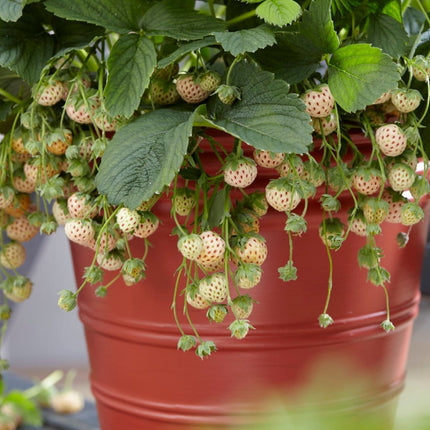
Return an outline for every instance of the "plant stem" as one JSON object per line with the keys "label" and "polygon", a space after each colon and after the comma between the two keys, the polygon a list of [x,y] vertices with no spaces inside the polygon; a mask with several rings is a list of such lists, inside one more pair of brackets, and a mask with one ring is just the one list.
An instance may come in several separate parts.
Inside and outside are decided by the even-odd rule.
{"label": "plant stem", "polygon": [[230,20],[226,22],[227,26],[228,27],[241,22],[245,20],[249,19],[255,16],[256,14],[256,9],[252,10],[243,14],[231,19]]}
{"label": "plant stem", "polygon": [[10,93],[5,90],[1,88],[0,89],[0,95],[4,97],[13,102],[18,104],[22,102],[22,100],[16,97]]}

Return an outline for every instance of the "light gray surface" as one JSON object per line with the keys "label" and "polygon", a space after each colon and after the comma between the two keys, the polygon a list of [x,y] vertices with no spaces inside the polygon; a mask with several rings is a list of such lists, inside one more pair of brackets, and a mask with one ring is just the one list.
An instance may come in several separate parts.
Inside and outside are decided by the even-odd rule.
{"label": "light gray surface", "polygon": [[61,227],[58,232],[48,237],[43,237],[37,249],[33,249],[33,253],[28,255],[27,259],[32,259],[31,272],[27,274],[32,280],[34,285],[31,297],[26,301],[15,306],[2,351],[2,356],[8,359],[16,367],[46,367],[85,366],[87,362],[87,357],[83,331],[76,309],[68,314],[57,306],[58,292],[62,289],[75,289],[75,283],[69,246]]}

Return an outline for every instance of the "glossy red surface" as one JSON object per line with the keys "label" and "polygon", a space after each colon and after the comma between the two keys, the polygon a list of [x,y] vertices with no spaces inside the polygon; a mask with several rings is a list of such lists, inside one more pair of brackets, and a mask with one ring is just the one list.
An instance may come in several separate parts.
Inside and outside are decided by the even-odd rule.
{"label": "glossy red surface", "polygon": [[[135,287],[127,287],[121,281],[110,287],[106,298],[95,298],[94,287],[86,287],[79,297],[80,316],[84,324],[91,366],[91,384],[97,400],[102,430],[134,429],[163,430],[212,428],[238,428],[270,417],[266,410],[268,398],[281,396],[289,405],[300,399],[298,408],[313,405],[318,409],[359,414],[382,410],[383,418],[382,430],[392,429],[396,398],[403,385],[413,320],[418,311],[420,274],[428,222],[416,225],[406,248],[400,249],[396,246],[397,225],[383,223],[383,234],[377,241],[386,252],[381,264],[391,272],[391,282],[388,286],[392,321],[397,329],[387,335],[378,325],[385,319],[385,297],[382,289],[366,282],[366,271],[359,269],[356,260],[357,250],[366,243],[363,238],[351,235],[340,251],[333,253],[334,269],[333,293],[328,312],[336,322],[325,330],[319,327],[317,319],[326,300],[328,268],[326,251],[318,236],[318,227],[322,216],[317,203],[312,203],[309,210],[308,233],[294,240],[294,257],[300,279],[286,284],[278,278],[278,267],[284,265],[288,258],[288,243],[284,231],[285,215],[272,211],[261,220],[261,233],[268,243],[269,255],[263,266],[264,273],[262,282],[250,292],[259,303],[255,305],[251,320],[255,329],[242,341],[231,339],[227,328],[232,319],[218,325],[208,323],[204,311],[190,310],[191,315],[202,337],[215,341],[219,350],[210,358],[201,360],[191,352],[176,351],[178,333],[171,310],[175,270],[181,261],[176,245],[176,239],[170,235],[173,224],[169,218],[170,202],[165,200],[157,204],[156,210],[163,222],[158,231],[150,239],[152,246],[147,261],[147,279]],[[78,283],[93,255],[93,251],[71,244]],[[136,253],[142,253],[141,242],[135,239],[131,243]],[[342,216],[346,217],[348,202],[344,200]],[[181,322],[187,327],[185,317],[180,313]]]}

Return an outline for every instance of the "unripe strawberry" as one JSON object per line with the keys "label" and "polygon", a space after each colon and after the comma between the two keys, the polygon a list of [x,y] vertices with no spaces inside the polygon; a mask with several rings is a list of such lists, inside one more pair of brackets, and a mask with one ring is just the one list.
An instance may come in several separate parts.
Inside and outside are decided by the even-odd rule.
{"label": "unripe strawberry", "polygon": [[16,241],[21,242],[26,242],[30,240],[36,236],[39,231],[39,228],[31,224],[26,216],[22,216],[14,219],[6,228],[6,233],[9,238]]}
{"label": "unripe strawberry", "polygon": [[322,135],[327,136],[334,132],[337,128],[337,120],[336,116],[334,112],[332,112],[329,116],[320,118],[312,118],[312,125],[314,129],[318,134]]}
{"label": "unripe strawberry", "polygon": [[296,208],[300,202],[301,198],[299,194],[285,178],[275,180],[271,180],[266,187],[266,199],[269,205],[278,211],[290,211]]}
{"label": "unripe strawberry", "polygon": [[387,215],[389,206],[385,200],[379,200],[373,197],[368,197],[364,202],[362,206],[363,213],[367,223],[372,224],[379,224],[384,221]]}
{"label": "unripe strawberry", "polygon": [[239,99],[240,101],[241,97],[241,94],[239,88],[232,86],[224,84],[219,86],[216,92],[220,101],[224,104],[227,105],[232,105],[235,100]]}
{"label": "unripe strawberry", "polygon": [[52,207],[52,213],[55,219],[59,225],[65,225],[66,222],[72,218],[68,212],[66,202],[64,202],[64,207],[59,201],[55,200]]}
{"label": "unripe strawberry", "polygon": [[178,188],[175,195],[174,202],[174,208],[177,215],[184,216],[188,216],[191,212],[195,205],[195,197],[194,193],[191,189],[185,188]]}
{"label": "unripe strawberry", "polygon": [[388,176],[388,180],[391,188],[395,191],[404,191],[409,189],[413,184],[415,180],[416,175],[414,171],[407,165],[402,163],[396,163],[389,169]]}
{"label": "unripe strawberry", "polygon": [[403,153],[406,147],[407,143],[407,137],[405,133],[395,124],[389,124],[378,128],[375,133],[375,136],[377,144],[382,153],[387,156],[394,157],[399,155]]}
{"label": "unripe strawberry", "polygon": [[328,84],[323,84],[313,90],[307,91],[302,98],[305,103],[306,107],[306,112],[312,117],[320,118],[324,118],[328,117],[331,113],[333,109],[334,105],[334,99],[329,88]]}
{"label": "unripe strawberry", "polygon": [[236,285],[241,288],[245,289],[249,289],[253,288],[260,282],[262,275],[262,271],[261,267],[257,264],[253,263],[241,263],[238,267],[235,273],[234,277]]}
{"label": "unripe strawberry", "polygon": [[136,210],[132,210],[128,208],[124,207],[119,210],[116,215],[116,220],[121,231],[126,233],[131,232],[137,227],[140,221],[140,214]]}
{"label": "unripe strawberry", "polygon": [[236,318],[243,319],[247,319],[251,315],[253,308],[253,302],[252,298],[248,294],[243,296],[239,296],[235,297],[232,301],[231,308]]}
{"label": "unripe strawberry", "polygon": [[41,161],[40,159],[33,163],[31,161],[24,164],[24,173],[27,179],[31,183],[38,184],[42,183],[42,184],[46,183],[48,179],[60,173],[59,169],[55,167],[49,162],[43,165],[37,163],[37,161]]}
{"label": "unripe strawberry", "polygon": [[157,230],[159,226],[159,220],[153,213],[149,212],[145,212],[141,217],[139,222],[133,233],[134,236],[141,238],[146,238],[153,234]]}
{"label": "unripe strawberry", "polygon": [[391,101],[398,111],[404,113],[408,113],[414,111],[419,105],[422,99],[421,93],[417,90],[411,89],[398,89],[392,91]]}
{"label": "unripe strawberry", "polygon": [[220,75],[217,72],[213,71],[207,71],[207,72],[203,74],[200,78],[200,85],[203,90],[208,92],[211,93],[215,91],[220,85],[222,80]]}
{"label": "unripe strawberry", "polygon": [[20,267],[25,261],[26,257],[26,251],[24,247],[21,243],[17,242],[10,242],[4,246],[0,253],[0,264],[7,269],[16,269]]}
{"label": "unripe strawberry", "polygon": [[90,221],[83,220],[77,219],[70,219],[65,224],[65,233],[67,238],[73,242],[80,244],[84,246],[89,246],[94,238],[95,232],[94,228]]}
{"label": "unripe strawberry", "polygon": [[226,305],[216,304],[217,305],[213,305],[208,309],[207,314],[206,314],[209,320],[218,323],[222,323],[227,315],[228,314],[228,310]]}
{"label": "unripe strawberry", "polygon": [[217,303],[222,303],[227,297],[227,287],[225,273],[219,272],[212,275],[207,276],[199,281],[199,292],[202,297],[206,300],[210,302]]}
{"label": "unripe strawberry", "polygon": [[19,277],[19,282],[14,282],[10,289],[4,290],[4,295],[9,299],[15,302],[19,303],[24,301],[28,299],[31,295],[33,286],[32,282],[28,279],[24,277]]}
{"label": "unripe strawberry", "polygon": [[159,78],[153,78],[151,82],[149,90],[152,102],[156,105],[170,105],[175,103],[181,98],[177,90],[175,83],[170,80],[167,80]]}
{"label": "unripe strawberry", "polygon": [[345,226],[339,218],[330,218],[320,223],[319,230],[319,235],[323,243],[331,249],[339,249],[343,241],[343,237],[345,233]]}
{"label": "unripe strawberry", "polygon": [[225,243],[223,239],[220,235],[215,232],[211,231],[206,231],[202,233],[201,232],[200,236],[203,242],[203,247],[202,251],[196,260],[199,264],[208,264],[215,263],[223,259],[225,250]]}
{"label": "unripe strawberry", "polygon": [[403,205],[401,212],[401,223],[406,226],[410,226],[415,224],[421,221],[424,217],[424,212],[422,208],[418,204],[414,202],[408,202]]}
{"label": "unripe strawberry", "polygon": [[224,166],[224,181],[228,184],[234,187],[240,188],[244,188],[250,185],[256,178],[258,172],[257,169],[256,164],[252,159],[245,157],[237,157],[233,156],[231,157],[227,157],[226,162]]}
{"label": "unripe strawberry", "polygon": [[412,70],[414,78],[418,80],[423,82],[427,80],[430,74],[430,66],[427,60],[424,56],[420,55],[418,55],[413,58],[413,61]]}
{"label": "unripe strawberry", "polygon": [[260,166],[266,168],[274,168],[278,166],[283,162],[285,154],[283,153],[274,153],[269,151],[254,149],[253,153],[253,157],[256,163]]}
{"label": "unripe strawberry", "polygon": [[192,104],[196,104],[201,102],[210,96],[210,92],[203,90],[192,74],[188,74],[179,76],[176,81],[176,87],[177,91],[182,99],[186,102]]}
{"label": "unripe strawberry", "polygon": [[365,167],[362,166],[361,168],[357,169],[355,173],[352,178],[352,185],[356,191],[364,195],[370,195],[374,194],[378,192],[382,184],[382,179],[380,174],[378,170],[373,168]]}
{"label": "unripe strawberry", "polygon": [[190,234],[180,238],[177,245],[179,250],[183,256],[189,260],[195,260],[199,257],[202,252],[204,245],[203,239],[199,235],[195,234]]}
{"label": "unripe strawberry", "polygon": [[81,219],[86,218],[93,218],[97,215],[98,211],[97,207],[93,206],[90,196],[85,194],[79,193],[73,193],[68,197],[67,202],[67,207],[71,218],[77,218]]}
{"label": "unripe strawberry", "polygon": [[37,103],[44,106],[52,106],[61,100],[62,96],[64,90],[63,83],[59,81],[55,81],[47,83],[41,86],[38,91],[35,98]]}

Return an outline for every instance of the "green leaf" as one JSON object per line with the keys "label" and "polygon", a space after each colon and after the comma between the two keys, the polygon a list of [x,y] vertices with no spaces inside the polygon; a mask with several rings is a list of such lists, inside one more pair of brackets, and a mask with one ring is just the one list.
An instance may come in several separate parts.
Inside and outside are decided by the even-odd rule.
{"label": "green leaf", "polygon": [[309,10],[304,11],[301,22],[295,26],[296,32],[289,32],[278,37],[278,42],[276,46],[272,48],[267,48],[258,52],[255,56],[257,60],[263,65],[265,69],[272,71],[279,78],[284,79],[291,84],[303,81],[319,67],[323,55],[334,52],[339,47],[339,41],[335,31],[330,11],[331,0],[316,0],[311,3]]}
{"label": "green leaf", "polygon": [[45,5],[48,11],[52,12],[57,16],[71,20],[82,21],[104,27],[109,30],[115,31],[121,33],[127,33],[131,31],[139,31],[140,27],[139,23],[144,13],[148,6],[149,1],[135,0],[130,0],[118,2],[118,0],[75,0],[71,1],[57,0],[46,0]]}
{"label": "green leaf", "polygon": [[399,0],[390,0],[384,5],[382,9],[382,13],[390,16],[396,20],[401,24],[403,20],[402,15],[402,8],[401,1]]}
{"label": "green leaf", "polygon": [[354,112],[371,104],[384,92],[395,88],[400,77],[396,65],[388,55],[382,53],[380,49],[371,46],[367,44],[353,44],[338,49],[332,56],[330,60],[328,73],[329,75],[328,83],[332,93],[337,103],[347,112]]}
{"label": "green leaf", "polygon": [[239,88],[241,93],[241,100],[236,101],[233,105],[224,105],[214,96],[210,101],[208,107],[208,120],[218,127],[258,149],[267,150],[274,152],[299,153],[305,153],[312,140],[311,136],[312,128],[309,123],[309,117],[305,112],[303,103],[296,95],[288,94],[289,88],[285,81],[275,80],[273,74],[259,69],[256,65],[243,61],[234,67],[231,74],[231,84]]}
{"label": "green leaf", "polygon": [[145,31],[148,36],[164,36],[171,37],[175,39],[190,40],[199,39],[217,32],[225,30],[225,22],[203,13],[193,10],[184,9],[183,7],[165,1],[156,4],[148,10],[144,16],[142,24]]}
{"label": "green leaf", "polygon": [[25,80],[29,83],[33,83],[38,81],[42,70],[54,52],[54,38],[46,32],[43,26],[37,9],[31,7],[27,7],[22,17],[16,22],[12,23],[8,23],[0,21],[0,40],[2,41],[0,45],[0,65],[8,68],[16,72]]}
{"label": "green leaf", "polygon": [[192,133],[193,114],[189,112],[179,111],[171,109],[159,109],[145,114],[122,128],[118,131],[108,145],[100,166],[100,170],[96,178],[96,183],[100,193],[106,194],[112,204],[123,204],[132,209],[136,208],[142,201],[147,200],[155,193],[160,193],[166,185],[170,184],[181,165],[188,146],[188,140]]}
{"label": "green leaf", "polygon": [[20,18],[22,14],[23,6],[22,0],[0,0],[0,19],[4,21],[11,21],[15,22]]}
{"label": "green leaf", "polygon": [[144,36],[135,33],[131,33],[120,37],[113,47],[108,60],[109,77],[105,90],[105,105],[107,109],[112,116],[121,115],[121,116],[130,117],[139,105],[141,97],[149,82],[150,77],[156,65],[156,54],[154,46],[151,40]]}
{"label": "green leaf", "polygon": [[236,56],[248,52],[254,52],[267,46],[270,46],[276,43],[275,37],[271,29],[266,25],[262,25],[252,29],[248,29],[232,32],[215,33],[216,40],[221,43],[224,50],[231,52],[232,55]]}
{"label": "green leaf", "polygon": [[267,23],[273,25],[279,26],[281,27],[290,24],[294,21],[301,15],[302,11],[301,6],[293,0],[264,0],[256,9],[256,14]]}
{"label": "green leaf", "polygon": [[386,53],[394,57],[398,57],[404,54],[407,46],[408,36],[405,31],[402,24],[392,17],[384,14],[376,14],[370,16],[368,30],[368,39],[371,44],[382,49]]}
{"label": "green leaf", "polygon": [[193,41],[180,46],[179,48],[166,57],[160,60],[157,67],[162,68],[166,67],[169,65],[180,59],[185,55],[193,51],[212,45],[216,44],[216,40],[213,36],[209,36],[199,40]]}
{"label": "green leaf", "polygon": [[224,221],[225,217],[225,190],[224,188],[218,192],[217,192],[210,204],[208,222],[210,229],[220,225]]}

